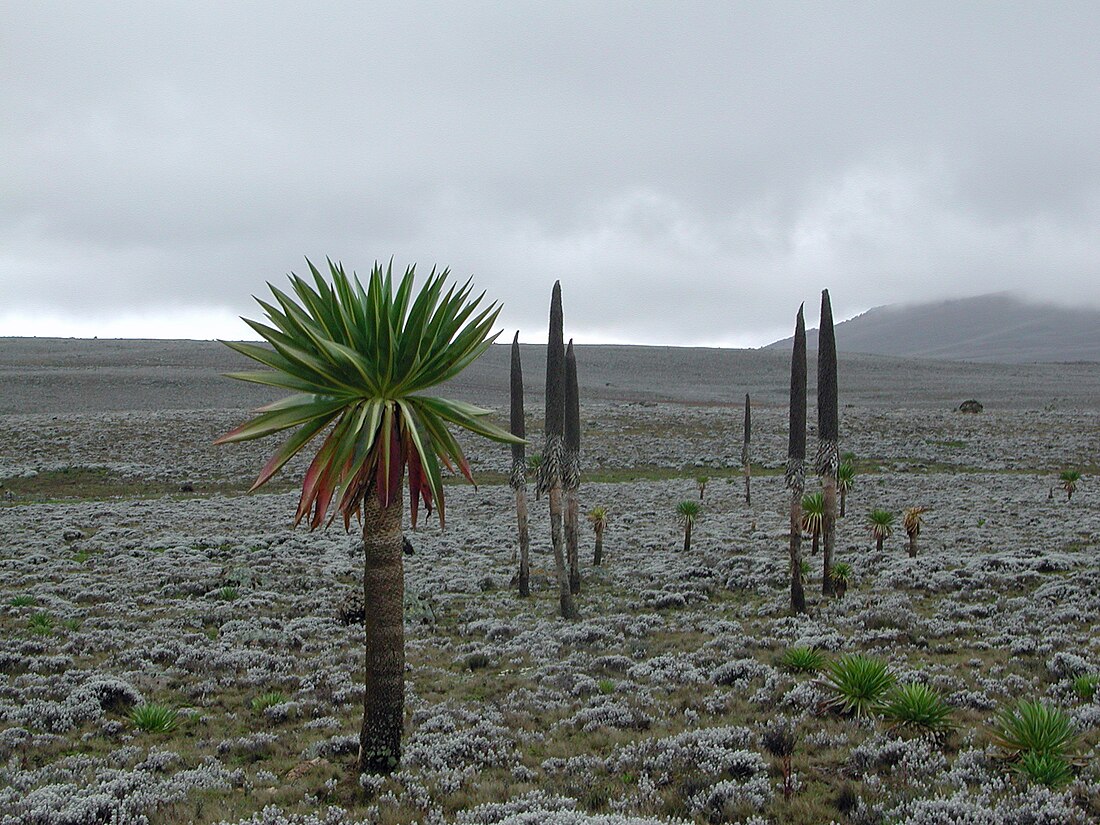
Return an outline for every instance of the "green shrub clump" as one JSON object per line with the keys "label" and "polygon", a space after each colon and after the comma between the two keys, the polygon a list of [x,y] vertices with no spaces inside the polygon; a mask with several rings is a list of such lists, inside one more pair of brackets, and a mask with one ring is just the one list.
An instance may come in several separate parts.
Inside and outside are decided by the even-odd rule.
{"label": "green shrub clump", "polygon": [[786,649],[781,660],[781,665],[786,669],[797,672],[817,672],[825,667],[825,656],[818,650],[808,646],[793,646]]}
{"label": "green shrub clump", "polygon": [[284,703],[286,701],[284,695],[278,691],[272,691],[260,695],[252,699],[250,705],[251,709],[254,713],[261,714],[268,708]]}
{"label": "green shrub clump", "polygon": [[913,683],[895,687],[886,697],[881,706],[880,711],[891,727],[909,730],[915,732],[936,735],[944,735],[955,727],[951,719],[952,709],[942,698],[938,692],[924,684]]}
{"label": "green shrub clump", "polygon": [[1079,738],[1068,715],[1059,708],[1049,706],[1040,701],[1021,700],[1015,707],[1002,710],[996,718],[991,739],[1005,758],[1016,762],[1015,769],[1030,781],[1055,788],[1068,783],[1073,777],[1071,765],[1077,749]]}
{"label": "green shrub clump", "polygon": [[155,703],[145,703],[135,707],[130,714],[130,720],[134,727],[145,732],[156,733],[169,733],[177,727],[178,717],[176,709]]}
{"label": "green shrub clump", "polygon": [[843,714],[861,716],[873,713],[888,690],[893,686],[895,679],[886,662],[878,658],[859,654],[847,654],[829,664],[825,682],[827,688],[834,694],[827,704]]}

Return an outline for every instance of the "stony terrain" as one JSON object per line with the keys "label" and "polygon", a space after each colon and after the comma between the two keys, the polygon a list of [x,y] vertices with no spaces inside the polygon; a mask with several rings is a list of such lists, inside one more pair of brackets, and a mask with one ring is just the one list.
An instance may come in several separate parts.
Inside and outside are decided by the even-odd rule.
{"label": "stony terrain", "polygon": [[[0,823],[538,823],[1083,823],[1100,821],[1100,693],[1088,700],[1071,687],[1074,677],[1100,672],[1100,466],[1100,366],[1002,367],[859,359],[842,362],[842,450],[855,453],[859,473],[838,532],[838,557],[853,566],[852,588],[841,601],[820,598],[820,558],[812,558],[810,616],[789,615],[786,585],[787,496],[778,471],[786,455],[785,358],[775,354],[592,348],[582,369],[585,464],[582,509],[604,504],[611,513],[602,568],[585,563],[580,622],[556,619],[546,503],[532,501],[534,596],[522,601],[511,591],[515,520],[504,449],[466,438],[481,487],[448,486],[448,529],[432,523],[410,534],[417,553],[406,558],[408,719],[404,768],[383,781],[352,772],[361,701],[361,631],[338,620],[337,606],[356,583],[359,559],[355,534],[289,529],[300,463],[272,493],[242,495],[274,442],[215,448],[209,443],[263,399],[211,375],[237,366],[200,343],[149,348],[131,363],[137,344],[74,342],[49,366],[47,348],[9,339],[0,349]],[[793,645],[883,656],[899,679],[933,685],[953,707],[957,731],[940,740],[892,733],[881,720],[845,718],[822,706],[829,694],[820,678],[785,670],[780,657]],[[1074,780],[1054,791],[1028,781],[1001,759],[989,739],[996,713],[1021,698],[1044,700],[1069,712],[1081,737]],[[901,526],[880,554],[867,534],[866,513],[875,506],[893,510],[929,506],[918,558],[908,558]],[[739,470],[741,406],[722,403],[748,390],[760,401],[755,411],[753,505],[745,505]],[[798,733],[791,798],[761,737],[774,720],[788,720]],[[503,408],[504,373],[486,361],[451,393]],[[145,700],[179,709],[176,730],[155,735],[134,728],[128,712]],[[684,553],[674,505],[697,495],[697,475],[710,476],[691,551]],[[1084,474],[1071,502],[1057,486],[1058,472],[1073,466]],[[980,416],[952,411],[968,396],[987,404]],[[539,433],[538,390],[531,391],[529,432]],[[539,387],[538,351],[530,349],[528,385]],[[582,556],[589,562],[593,536],[585,529]],[[158,392],[176,400],[157,408]]]}

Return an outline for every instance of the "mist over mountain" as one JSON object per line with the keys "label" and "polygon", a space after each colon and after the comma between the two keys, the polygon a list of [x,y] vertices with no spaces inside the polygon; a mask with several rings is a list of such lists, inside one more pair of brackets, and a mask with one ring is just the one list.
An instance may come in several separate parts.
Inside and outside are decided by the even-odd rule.
{"label": "mist over mountain", "polygon": [[[1026,302],[1006,292],[981,296],[911,305],[890,305],[873,308],[860,315],[836,325],[835,330],[838,351],[899,357],[1003,363],[1100,361],[1100,311],[1086,308],[1075,309]],[[807,333],[807,348],[816,349],[818,330],[814,328]],[[768,349],[790,348],[792,339],[788,338],[768,345]],[[807,317],[814,317],[817,308],[807,305]]]}

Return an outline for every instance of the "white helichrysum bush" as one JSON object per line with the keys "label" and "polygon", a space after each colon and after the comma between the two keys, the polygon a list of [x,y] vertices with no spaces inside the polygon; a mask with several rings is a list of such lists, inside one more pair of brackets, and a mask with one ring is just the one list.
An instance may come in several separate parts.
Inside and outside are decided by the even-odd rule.
{"label": "white helichrysum bush", "polygon": [[227,791],[244,783],[244,773],[239,769],[231,771],[212,758],[197,768],[181,770],[163,777],[156,769],[114,770],[98,770],[93,777],[71,775],[66,779],[58,770],[1,772],[0,778],[5,781],[0,787],[0,825],[99,825],[105,821],[122,825],[150,825],[148,816],[164,805],[178,801],[197,791]]}
{"label": "white helichrysum bush", "polygon": [[653,719],[638,708],[613,696],[598,696],[593,698],[589,706],[581,709],[571,716],[560,721],[558,726],[579,728],[587,733],[604,728],[645,731],[651,727]]}
{"label": "white helichrysum bush", "polygon": [[662,685],[683,685],[698,684],[706,681],[706,676],[695,663],[695,657],[689,653],[669,653],[659,655],[633,666],[627,673],[631,679]]}
{"label": "white helichrysum bush", "polygon": [[1076,654],[1063,651],[1056,653],[1046,661],[1046,667],[1051,676],[1055,679],[1064,679],[1085,674],[1092,670],[1088,661],[1084,658]]}
{"label": "white helichrysum bush", "polygon": [[936,744],[927,737],[904,739],[876,732],[852,750],[849,759],[849,767],[859,775],[897,773],[910,781],[923,783],[930,778],[939,777],[947,767],[947,760]]}
{"label": "white helichrysum bush", "polygon": [[815,711],[827,700],[828,695],[817,682],[806,680],[808,681],[798,681],[784,693],[779,701],[780,705],[803,711]]}
{"label": "white helichrysum bush", "polygon": [[225,739],[218,743],[216,750],[219,755],[231,754],[253,758],[260,758],[273,754],[279,737],[274,734],[262,732],[256,732],[231,739]]}
{"label": "white helichrysum bush", "polygon": [[703,817],[709,822],[719,822],[730,821],[730,812],[734,809],[747,805],[758,811],[766,807],[772,801],[773,791],[767,773],[767,766],[761,757],[759,769],[744,779],[723,780],[693,795],[688,801],[689,808],[694,815]]}
{"label": "white helichrysum bush", "polygon": [[998,788],[957,791],[949,796],[920,798],[894,805],[880,803],[875,806],[886,820],[904,822],[908,825],[1056,825],[1087,825],[1090,819],[1086,813],[1074,805],[1071,792],[1058,793],[1041,786],[1032,785],[1022,790]]}
{"label": "white helichrysum bush", "polygon": [[122,710],[144,702],[142,694],[125,681],[111,677],[95,677],[75,688],[63,701],[29,697],[25,694],[19,704],[9,703],[0,698],[0,720],[6,720],[40,730],[61,733],[67,732],[87,721],[98,719],[107,711]]}
{"label": "white helichrysum bush", "polygon": [[713,669],[709,675],[709,681],[717,685],[728,687],[742,691],[748,688],[749,683],[757,679],[767,679],[776,673],[775,669],[749,657],[726,662]]}
{"label": "white helichrysum bush", "polygon": [[993,775],[1001,773],[1003,769],[1003,763],[996,762],[991,747],[979,748],[971,747],[961,751],[956,755],[949,768],[939,779],[946,785],[958,789],[985,784]]}
{"label": "white helichrysum bush", "polygon": [[472,765],[479,768],[509,767],[519,761],[515,737],[507,727],[501,714],[492,707],[480,707],[477,713],[447,703],[412,714],[413,729],[406,742],[403,764],[409,767],[434,772],[450,771]]}
{"label": "white helichrysum bush", "polygon": [[458,814],[455,820],[456,825],[670,825],[687,824],[684,820],[663,818],[659,819],[616,814],[606,815],[590,815],[577,810],[577,800],[539,790],[531,792],[502,803],[487,803]]}
{"label": "white helichrysum bush", "polygon": [[369,825],[373,819],[351,818],[347,811],[337,806],[328,806],[322,811],[304,814],[286,813],[277,806],[269,805],[247,818],[232,821],[221,820],[217,825]]}
{"label": "white helichrysum bush", "polygon": [[357,753],[359,746],[359,739],[357,735],[343,734],[338,734],[312,744],[301,753],[302,759],[311,759],[321,757],[332,758]]}
{"label": "white helichrysum bush", "polygon": [[763,759],[760,754],[747,749],[755,746],[757,736],[746,727],[715,727],[690,730],[668,737],[645,739],[616,748],[605,762],[609,771],[616,773],[628,772],[647,775],[658,785],[668,784],[672,778],[685,772],[715,778],[752,776]]}

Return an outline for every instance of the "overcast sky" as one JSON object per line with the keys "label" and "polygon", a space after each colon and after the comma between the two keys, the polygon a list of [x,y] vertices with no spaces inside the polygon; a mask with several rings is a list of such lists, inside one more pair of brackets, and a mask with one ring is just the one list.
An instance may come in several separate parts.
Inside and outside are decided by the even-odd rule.
{"label": "overcast sky", "polygon": [[1058,303],[1100,305],[1100,3],[859,3],[521,2],[471,3],[97,2],[1,0],[0,13],[0,335],[240,338],[251,333],[236,316],[261,317],[252,297],[328,255],[365,274],[376,259],[448,267],[504,303],[501,326],[532,342],[544,340],[550,286],[562,280],[567,332],[579,341],[754,346],[788,335],[801,300],[813,326],[819,290],[829,286],[838,319],[880,304],[1009,290]]}

